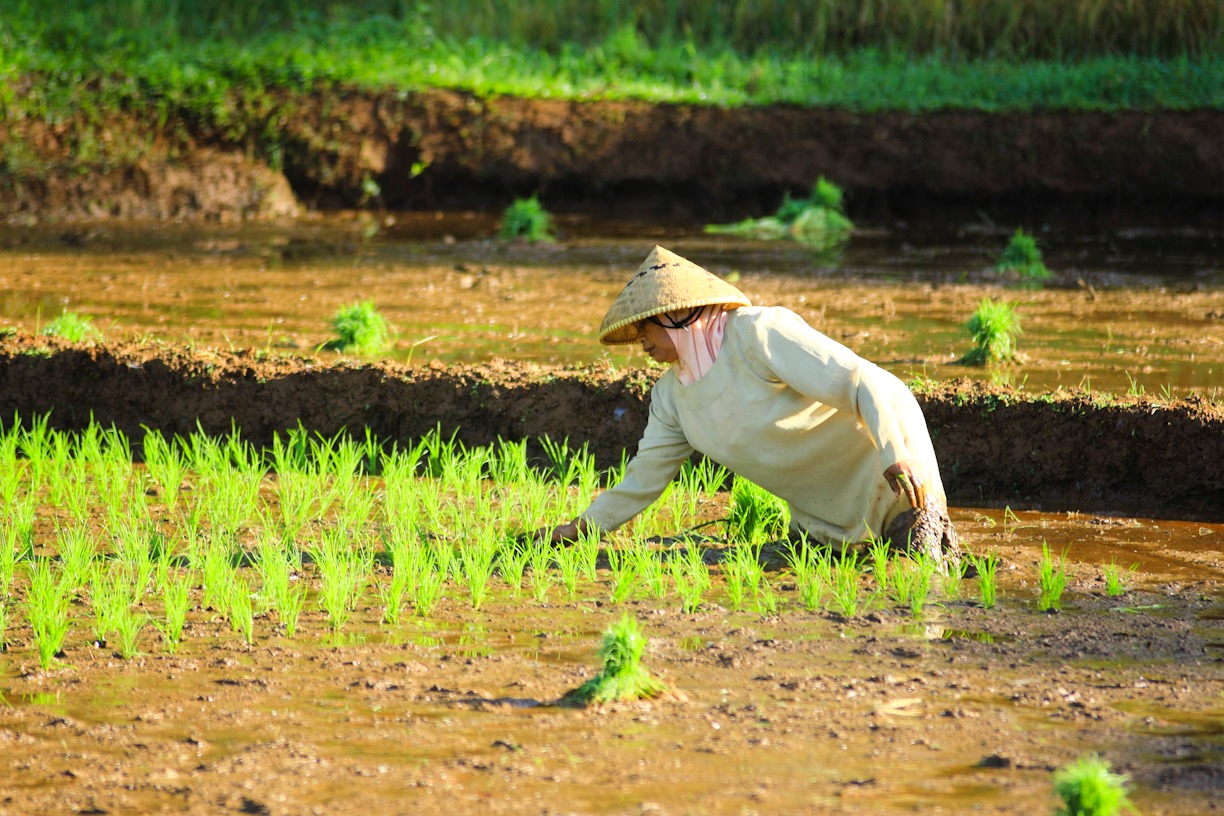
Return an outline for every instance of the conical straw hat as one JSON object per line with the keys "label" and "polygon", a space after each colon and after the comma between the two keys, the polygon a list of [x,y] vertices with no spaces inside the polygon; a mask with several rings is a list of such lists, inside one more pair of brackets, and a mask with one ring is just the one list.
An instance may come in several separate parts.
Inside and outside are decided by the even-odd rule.
{"label": "conical straw hat", "polygon": [[666,312],[680,311],[713,304],[724,304],[729,308],[752,305],[750,300],[739,290],[697,265],[662,247],[656,246],[623,289],[606,313],[599,331],[600,342],[608,345],[634,343],[638,336],[634,324],[648,317]]}

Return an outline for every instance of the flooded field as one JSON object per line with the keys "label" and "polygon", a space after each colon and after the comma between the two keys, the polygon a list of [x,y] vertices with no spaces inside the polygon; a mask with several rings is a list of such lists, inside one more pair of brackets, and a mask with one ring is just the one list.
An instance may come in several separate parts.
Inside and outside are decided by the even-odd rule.
{"label": "flooded field", "polygon": [[[858,607],[848,614],[826,591],[814,604],[782,549],[763,548],[763,588],[738,602],[725,563],[735,545],[714,525],[697,544],[670,535],[727,513],[726,490],[701,497],[695,518],[656,517],[657,528],[619,532],[600,545],[597,569],[569,590],[555,553],[517,575],[502,565],[477,604],[469,566],[453,568],[433,608],[410,603],[390,622],[384,600],[395,578],[393,519],[432,519],[419,541],[460,551],[548,520],[514,500],[403,505],[413,512],[379,511],[395,494],[388,475],[346,482],[335,507],[356,513],[355,526],[321,514],[285,539],[287,550],[314,555],[334,532],[371,557],[349,617],[337,628],[320,559],[308,558],[291,571],[305,602],[294,632],[267,597],[261,554],[289,517],[275,477],[263,473],[259,502],[224,520],[216,484],[189,474],[179,503],[120,447],[123,491],[107,493],[115,479],[51,479],[69,455],[48,444],[46,469],[22,457],[0,523],[14,572],[0,609],[0,813],[354,813],[419,812],[564,814],[1053,813],[1052,772],[1078,757],[1097,752],[1128,777],[1141,814],[1215,814],[1224,782],[1224,520],[1208,507],[1199,520],[1102,508],[1103,485],[1067,475],[1059,485],[1080,509],[1042,510],[996,488],[988,502],[959,501],[950,511],[970,553],[998,557],[998,605],[983,602],[981,574],[938,586],[918,613],[862,570]],[[547,247],[497,243],[488,216],[399,216],[393,222],[348,215],[257,227],[102,226],[0,231],[0,323],[31,334],[64,308],[91,315],[113,345],[100,350],[17,338],[3,348],[5,393],[45,386],[71,420],[102,405],[133,434],[144,422],[188,434],[200,418],[224,430],[238,416],[263,436],[303,418],[312,428],[366,422],[394,438],[502,395],[482,432],[490,443],[531,405],[544,428],[572,421],[594,432],[641,407],[616,390],[622,371],[646,366],[639,351],[604,352],[593,335],[607,305],[654,243],[661,243],[732,279],[757,302],[789,305],[820,329],[905,378],[1009,382],[1023,393],[1075,389],[1154,399],[1122,408],[1084,395],[1056,417],[1091,429],[1082,443],[1033,412],[1017,439],[997,440],[1007,398],[957,385],[974,411],[977,459],[946,460],[949,483],[988,484],[986,471],[1101,460],[1125,482],[1176,482],[1176,464],[1127,461],[1144,417],[1181,411],[1201,430],[1215,427],[1224,379],[1224,273],[1221,234],[1133,230],[1103,236],[1040,234],[1055,281],[1042,290],[1005,288],[988,273],[1009,232],[989,225],[860,231],[835,265],[790,246],[717,240],[686,230],[562,221],[563,240]],[[70,594],[64,648],[43,666],[30,616],[37,564],[65,566],[78,529],[88,530],[90,564],[118,566],[175,553],[128,611],[148,617],[129,650],[94,634],[99,591],[88,581]],[[628,611],[651,639],[644,662],[677,693],[661,700],[582,709],[559,705],[560,697],[594,674],[601,632]],[[329,318],[341,304],[370,298],[399,331],[393,364],[365,369],[316,349],[330,338]],[[993,372],[954,363],[970,344],[961,324],[984,296],[1016,301],[1023,321],[1022,364]],[[664,564],[701,545],[711,584],[694,607],[678,581],[622,587],[615,553],[641,546]],[[1165,443],[1205,491],[1219,491],[1222,442],[1186,435]],[[157,587],[173,573],[190,586],[181,643],[167,647],[168,605]],[[202,546],[220,543],[231,557],[210,566],[243,582],[234,607],[211,597]],[[1038,574],[1044,551],[1065,560],[1067,587],[1055,609],[1041,610]],[[500,359],[540,364],[524,370],[467,368]],[[437,361],[458,372],[434,391],[409,388],[447,375]],[[569,364],[591,364],[603,374],[561,372]],[[548,518],[573,511],[564,495]],[[73,500],[78,482],[96,493]]]}
{"label": "flooded field", "polygon": [[[328,319],[344,304],[371,299],[398,333],[394,360],[475,363],[498,357],[559,365],[603,361],[618,367],[647,364],[637,350],[604,350],[593,333],[612,298],[656,242],[734,280],[756,303],[787,305],[821,330],[904,378],[990,378],[1034,390],[1082,386],[1117,393],[1208,394],[1224,382],[1224,234],[1197,231],[1119,229],[1106,234],[1049,231],[1037,235],[1055,280],[1043,289],[1019,289],[998,283],[990,271],[1011,232],[987,225],[859,230],[838,259],[820,259],[795,244],[746,242],[700,235],[700,230],[562,220],[557,244],[509,244],[495,240],[496,218],[477,214],[402,214],[379,221],[371,216],[334,216],[282,226],[206,227],[118,225],[0,230],[0,320],[32,332],[67,308],[91,316],[108,337],[312,354],[332,337]],[[956,363],[972,345],[963,324],[986,297],[1014,302],[1021,320],[1023,363],[994,373]]]}

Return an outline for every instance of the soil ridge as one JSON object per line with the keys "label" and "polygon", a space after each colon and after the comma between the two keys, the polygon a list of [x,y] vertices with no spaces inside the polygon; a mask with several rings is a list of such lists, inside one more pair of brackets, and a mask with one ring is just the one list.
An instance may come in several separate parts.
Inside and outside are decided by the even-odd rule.
{"label": "soil ridge", "polygon": [[[610,467],[635,450],[646,421],[652,372],[642,368],[614,372],[599,366],[551,367],[503,360],[479,365],[413,365],[274,356],[259,350],[223,351],[127,342],[75,344],[54,338],[12,333],[0,339],[0,418],[21,423],[49,413],[51,427],[75,431],[94,421],[119,429],[137,445],[147,427],[169,434],[227,434],[236,426],[251,443],[267,447],[275,434],[300,426],[323,435],[370,432],[384,443],[406,444],[436,429],[469,445],[489,445],[501,440],[529,440],[538,457],[543,436],[589,447],[601,467]],[[928,421],[951,503],[966,505],[1099,512],[1224,521],[1224,407],[1202,399],[1162,401],[1146,397],[1124,399],[1080,390],[1035,394],[963,380],[925,386],[916,393]]]}
{"label": "soil ridge", "polygon": [[[16,121],[0,132],[0,149],[29,159],[0,171],[0,218],[19,221],[118,218],[209,220],[292,217],[304,208],[437,209],[501,210],[515,196],[538,194],[553,210],[609,214],[627,210],[680,222],[720,220],[770,212],[786,192],[805,192],[822,173],[847,189],[850,215],[864,219],[911,218],[958,212],[977,218],[1140,216],[1210,224],[1224,208],[1224,111],[1028,112],[939,111],[865,113],[781,105],[732,108],[610,100],[578,101],[479,96],[450,90],[381,91],[341,88],[299,94],[276,88],[252,99],[231,100],[227,123],[206,122],[182,112],[161,123],[115,111],[98,121]],[[77,144],[104,144],[103,158],[83,164]]]}

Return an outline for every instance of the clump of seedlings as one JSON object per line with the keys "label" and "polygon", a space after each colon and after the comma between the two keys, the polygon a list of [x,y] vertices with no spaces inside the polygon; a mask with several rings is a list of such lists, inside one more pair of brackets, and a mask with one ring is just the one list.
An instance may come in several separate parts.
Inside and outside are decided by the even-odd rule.
{"label": "clump of seedlings", "polygon": [[1106,592],[1109,597],[1118,597],[1127,591],[1128,577],[1138,569],[1138,563],[1132,564],[1129,568],[1123,569],[1114,559],[1108,564],[1103,565],[1103,570]]}
{"label": "clump of seedlings", "polygon": [[705,233],[734,235],[740,237],[759,240],[792,240],[819,251],[835,249],[847,240],[854,226],[844,212],[844,193],[840,187],[822,176],[817,181],[808,197],[795,199],[787,193],[776,214],[759,218],[750,218],[731,224],[711,224],[705,226]]}
{"label": "clump of seedlings", "polygon": [[70,342],[79,343],[98,340],[102,340],[102,333],[93,323],[91,317],[69,310],[64,310],[61,315],[51,321],[42,329],[41,334],[61,338]]}
{"label": "clump of seedlings", "polygon": [[581,705],[631,701],[654,698],[669,691],[669,687],[662,681],[650,675],[641,662],[647,643],[635,619],[626,614],[608,628],[604,634],[598,654],[603,666],[599,674],[562,697],[562,704]]}
{"label": "clump of seedlings", "polygon": [[1109,763],[1092,753],[1075,761],[1054,773],[1054,789],[1062,804],[1056,811],[1056,816],[1118,816],[1124,811],[1137,812],[1128,797],[1127,776],[1111,772]]}
{"label": "clump of seedlings", "polygon": [[737,476],[733,479],[728,514],[728,534],[731,540],[756,544],[780,538],[785,535],[789,525],[789,510],[785,502],[749,480]]}
{"label": "clump of seedlings", "polygon": [[1039,285],[1052,277],[1052,273],[1044,264],[1041,252],[1034,237],[1028,234],[1022,229],[1017,229],[1006,248],[1002,253],[994,266],[997,272],[1016,276],[1021,283]]}
{"label": "clump of seedlings", "polygon": [[969,556],[978,576],[979,599],[984,609],[991,609],[997,604],[997,570],[999,562],[998,557],[993,553],[989,553],[984,556]]}
{"label": "clump of seedlings", "polygon": [[531,243],[555,241],[555,237],[552,233],[552,216],[540,203],[536,195],[529,198],[517,199],[505,210],[499,232],[499,237],[505,239],[523,239]]}
{"label": "clump of seedlings", "polygon": [[1007,302],[997,302],[988,298],[982,300],[965,326],[975,345],[959,362],[969,365],[984,365],[1009,363],[1018,360],[1017,340],[1021,330],[1020,321],[1014,305]]}
{"label": "clump of seedlings", "polygon": [[1042,558],[1039,564],[1038,579],[1039,594],[1038,607],[1039,611],[1058,611],[1061,607],[1061,596],[1069,580],[1065,565],[1065,552],[1061,555],[1056,564],[1051,554],[1047,542],[1043,541]]}
{"label": "clump of seedlings", "polygon": [[337,351],[349,351],[359,354],[375,354],[383,352],[390,346],[391,332],[387,321],[377,309],[372,301],[363,301],[343,306],[332,316],[331,326],[336,335],[334,339],[325,344],[325,348]]}

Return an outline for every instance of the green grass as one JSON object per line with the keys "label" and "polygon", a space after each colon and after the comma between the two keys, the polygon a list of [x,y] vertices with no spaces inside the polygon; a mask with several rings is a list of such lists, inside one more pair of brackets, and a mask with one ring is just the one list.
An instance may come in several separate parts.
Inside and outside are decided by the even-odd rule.
{"label": "green grass", "polygon": [[988,298],[982,300],[965,325],[974,345],[961,359],[962,363],[970,365],[987,365],[1013,362],[1017,357],[1017,340],[1021,330],[1020,321],[1015,307],[1012,303],[995,301]]}
{"label": "green grass", "polygon": [[[620,99],[727,106],[785,104],[857,111],[1016,110],[1186,110],[1224,107],[1224,9],[1208,0],[1113,4],[1108,14],[1094,0],[1040,0],[1031,4],[928,3],[921,0],[883,4],[867,0],[821,4],[738,3],[735,14],[712,14],[696,0],[647,3],[546,0],[505,9],[474,0],[421,7],[390,0],[337,4],[316,0],[173,0],[155,4],[142,0],[65,0],[52,16],[34,2],[16,0],[0,22],[0,109],[18,133],[24,119],[57,125],[77,167],[104,168],[131,164],[149,147],[142,139],[107,139],[107,111],[148,122],[191,122],[199,135],[240,146],[278,168],[292,147],[282,123],[295,115],[295,94],[343,87],[382,92],[441,87],[492,97]],[[52,169],[18,138],[0,156],[9,171],[40,173]]]}

